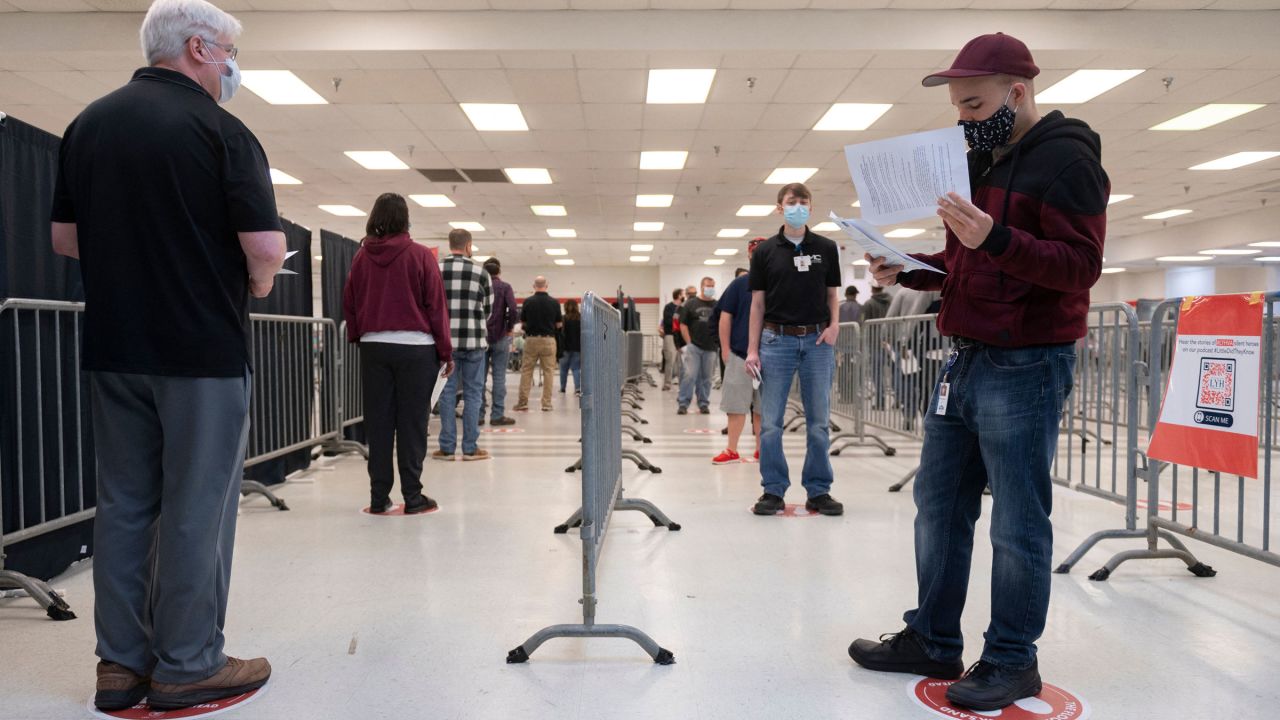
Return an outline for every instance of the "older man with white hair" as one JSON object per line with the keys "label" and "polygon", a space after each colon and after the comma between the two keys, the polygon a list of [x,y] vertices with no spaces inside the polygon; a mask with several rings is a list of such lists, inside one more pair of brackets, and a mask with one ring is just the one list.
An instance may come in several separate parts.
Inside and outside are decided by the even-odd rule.
{"label": "older man with white hair", "polygon": [[255,690],[267,682],[272,668],[265,659],[241,660],[225,656],[223,634],[251,393],[248,296],[266,297],[284,260],[284,244],[265,153],[251,131],[218,104],[229,101],[240,84],[234,42],[242,28],[235,18],[203,0],[156,0],[143,21],[140,38],[149,66],[136,71],[128,84],[89,105],[68,127],[63,139],[52,216],[53,250],[80,259],[86,298],[82,362],[91,390],[98,481],[94,574],[98,667],[96,706],[104,710],[126,709],[146,697],[156,711],[183,708]]}

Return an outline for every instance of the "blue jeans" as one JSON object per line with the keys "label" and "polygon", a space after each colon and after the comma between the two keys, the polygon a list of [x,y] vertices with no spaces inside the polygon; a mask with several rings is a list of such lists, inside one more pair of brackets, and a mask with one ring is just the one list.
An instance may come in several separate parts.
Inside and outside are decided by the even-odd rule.
{"label": "blue jeans", "polygon": [[439,434],[439,447],[445,454],[453,454],[456,448],[457,436],[456,422],[457,384],[461,378],[464,405],[462,422],[463,426],[462,453],[469,454],[476,450],[479,432],[479,420],[483,396],[486,349],[454,350],[453,357],[455,371],[447,380],[440,401],[441,430]]}
{"label": "blue jeans", "polygon": [[998,666],[1024,669],[1036,659],[1036,641],[1043,633],[1049,603],[1052,543],[1050,470],[1057,444],[1060,412],[1073,384],[1074,348],[1071,344],[1010,349],[971,344],[960,348],[949,372],[950,396],[945,415],[937,415],[937,387],[925,418],[924,443],[913,494],[917,508],[915,541],[919,607],[904,614],[907,625],[926,638],[930,653],[940,662],[960,659],[963,648],[961,617],[968,587],[975,523],[980,514],[983,490],[989,484],[993,498],[990,535],[993,549],[991,618],[981,659]]}
{"label": "blue jeans", "polygon": [[568,376],[571,370],[572,372],[574,388],[579,391],[581,390],[581,353],[577,351],[566,351],[560,365],[560,391],[565,392],[567,385]]}
{"label": "blue jeans", "polygon": [[785,336],[766,329],[762,335],[759,351],[762,377],[761,396],[763,407],[760,437],[760,467],[764,492],[783,497],[790,485],[789,471],[782,444],[783,419],[793,378],[798,374],[806,421],[806,454],[802,472],[802,483],[810,498],[828,494],[833,482],[833,473],[828,454],[830,445],[829,422],[830,399],[834,372],[834,347],[828,344],[817,344],[819,335],[815,333],[802,336]]}
{"label": "blue jeans", "polygon": [[688,407],[695,394],[695,387],[699,407],[709,406],[712,379],[715,369],[718,353],[714,350],[703,350],[690,343],[683,349],[684,356],[683,371],[678,396],[678,406]]}
{"label": "blue jeans", "polygon": [[512,339],[511,337],[504,336],[494,343],[490,343],[486,358],[492,377],[492,404],[490,414],[490,420],[497,420],[503,417],[505,413],[505,401],[507,392],[506,379]]}

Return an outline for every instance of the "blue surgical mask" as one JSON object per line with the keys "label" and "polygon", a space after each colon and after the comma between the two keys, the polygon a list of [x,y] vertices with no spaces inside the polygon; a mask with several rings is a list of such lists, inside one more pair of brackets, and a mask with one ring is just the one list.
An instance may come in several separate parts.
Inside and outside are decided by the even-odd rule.
{"label": "blue surgical mask", "polygon": [[706,297],[710,298],[714,298],[716,293],[716,286],[708,286],[703,288],[703,292]]}
{"label": "blue surgical mask", "polygon": [[784,206],[784,218],[787,225],[793,228],[804,228],[810,216],[810,208],[806,205],[796,203],[796,204]]}
{"label": "blue surgical mask", "polygon": [[221,89],[219,104],[225,104],[234,96],[241,83],[241,74],[235,60],[229,58],[224,61],[208,61],[204,64],[225,65],[229,71],[229,74],[221,72],[219,73]]}

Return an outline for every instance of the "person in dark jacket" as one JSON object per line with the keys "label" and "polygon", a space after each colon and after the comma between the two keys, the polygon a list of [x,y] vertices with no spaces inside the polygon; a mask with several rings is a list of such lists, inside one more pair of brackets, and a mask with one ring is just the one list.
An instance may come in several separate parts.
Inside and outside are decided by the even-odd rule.
{"label": "person in dark jacket", "polygon": [[947,84],[969,146],[971,202],[952,192],[939,199],[938,213],[948,229],[944,252],[914,257],[947,272],[946,277],[873,260],[870,269],[877,282],[943,292],[937,327],[955,343],[928,408],[920,469],[915,482],[918,607],[905,615],[906,629],[879,642],[857,639],[849,649],[854,660],[868,669],[958,678],[964,669],[961,617],[966,598],[975,524],[987,483],[993,494],[990,535],[993,548],[991,619],[980,661],[946,692],[950,704],[990,712],[1041,692],[1035,643],[1045,627],[1049,601],[1052,544],[1050,468],[1058,442],[1059,415],[1072,386],[1075,341],[1086,333],[1089,291],[1100,275],[1110,186],[1100,160],[1100,138],[1084,123],[1055,111],[1041,117],[1034,101],[1037,68],[1025,44],[999,32],[975,38],[962,49],[950,69],[924,78],[925,86]]}
{"label": "person in dark jacket", "polygon": [[562,339],[561,348],[560,377],[560,393],[566,392],[568,376],[572,372],[574,388],[577,394],[581,395],[581,315],[578,300],[570,298],[565,301],[564,307],[563,324],[560,333]]}
{"label": "person in dark jacket", "polygon": [[[487,325],[487,337],[488,347],[486,359],[492,378],[492,406],[490,420],[492,426],[514,425],[516,421],[505,415],[506,377],[515,324],[520,320],[512,286],[501,279],[501,265],[497,258],[491,257],[482,264],[491,277],[494,301]],[[483,410],[478,424],[484,425],[485,420]]]}
{"label": "person in dark jacket", "polygon": [[449,316],[440,270],[430,250],[410,238],[407,202],[402,196],[388,192],[377,199],[366,223],[366,236],[355,256],[344,289],[344,311],[348,342],[359,343],[371,490],[370,512],[381,514],[393,509],[390,497],[393,484],[392,452],[395,447],[406,514],[426,512],[438,507],[437,502],[422,493],[421,473],[426,453],[430,401],[441,365],[447,378],[453,370]]}

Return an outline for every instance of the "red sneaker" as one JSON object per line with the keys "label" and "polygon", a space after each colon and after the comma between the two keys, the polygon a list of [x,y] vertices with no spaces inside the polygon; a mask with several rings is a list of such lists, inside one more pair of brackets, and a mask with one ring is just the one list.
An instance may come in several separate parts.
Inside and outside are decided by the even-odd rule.
{"label": "red sneaker", "polygon": [[714,465],[723,465],[741,462],[741,456],[735,451],[727,449],[711,460]]}
{"label": "red sneaker", "polygon": [[754,461],[759,462],[760,457],[760,453],[758,448],[754,454]]}

